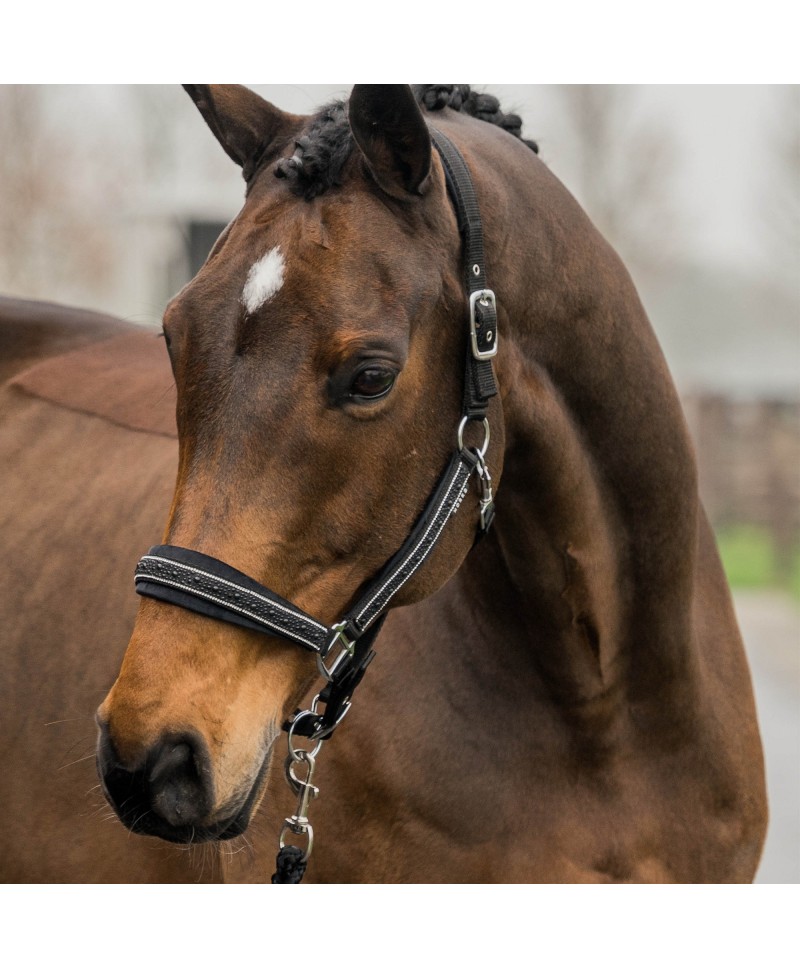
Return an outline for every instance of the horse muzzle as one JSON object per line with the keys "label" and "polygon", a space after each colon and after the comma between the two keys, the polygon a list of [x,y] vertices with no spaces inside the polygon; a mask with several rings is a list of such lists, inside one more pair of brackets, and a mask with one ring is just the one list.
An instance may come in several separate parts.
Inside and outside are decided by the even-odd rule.
{"label": "horse muzzle", "polygon": [[267,755],[248,794],[228,809],[214,811],[214,789],[210,755],[203,739],[194,732],[164,735],[147,752],[142,765],[132,768],[121,762],[106,724],[101,721],[97,752],[97,768],[105,795],[125,827],[138,834],[156,836],[174,843],[195,843],[233,838],[244,832],[248,825],[269,759]]}

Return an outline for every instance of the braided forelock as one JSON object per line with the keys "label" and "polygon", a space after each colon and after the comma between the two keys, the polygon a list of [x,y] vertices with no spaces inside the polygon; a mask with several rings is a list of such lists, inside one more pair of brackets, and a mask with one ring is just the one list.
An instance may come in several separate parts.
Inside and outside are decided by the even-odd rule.
{"label": "braided forelock", "polygon": [[351,152],[353,145],[345,101],[338,100],[326,106],[313,116],[306,130],[294,144],[295,150],[291,158],[280,161],[273,172],[277,177],[290,179],[294,192],[309,200],[341,182],[342,170]]}

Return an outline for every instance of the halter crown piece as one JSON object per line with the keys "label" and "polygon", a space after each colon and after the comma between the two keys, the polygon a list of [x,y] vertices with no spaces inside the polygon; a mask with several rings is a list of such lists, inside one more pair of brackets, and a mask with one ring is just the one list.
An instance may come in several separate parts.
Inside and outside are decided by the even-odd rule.
{"label": "halter crown piece", "polygon": [[[287,781],[299,798],[297,812],[283,824],[274,883],[299,883],[313,845],[313,831],[306,816],[307,803],[319,792],[311,782],[317,753],[348,712],[354,692],[375,654],[372,648],[392,599],[428,558],[466,494],[472,473],[478,476],[480,491],[479,537],[489,529],[495,514],[491,480],[485,458],[489,441],[488,402],[497,392],[492,363],[498,347],[496,300],[486,281],[482,227],[476,194],[466,163],[457,148],[441,133],[432,128],[432,140],[442,160],[449,194],[454,204],[463,241],[469,327],[463,404],[455,451],[405,542],[374,578],[352,608],[334,625],[328,626],[243,573],[214,557],[172,545],[156,545],[138,562],[135,573],[136,592],[226,622],[289,640],[316,654],[318,669],[326,683],[307,710],[299,711],[283,726],[289,735],[289,754],[286,765]],[[471,421],[482,421],[485,437],[480,447],[465,447],[463,440],[464,427]],[[289,832],[307,838],[306,850],[284,844]],[[314,745],[310,750],[298,746],[298,737],[306,737]],[[305,777],[296,774],[305,767]]]}

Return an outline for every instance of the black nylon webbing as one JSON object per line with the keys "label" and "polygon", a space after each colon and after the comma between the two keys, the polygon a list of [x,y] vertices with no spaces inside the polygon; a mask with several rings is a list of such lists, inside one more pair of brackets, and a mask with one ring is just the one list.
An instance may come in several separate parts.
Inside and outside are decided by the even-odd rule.
{"label": "black nylon webbing", "polygon": [[443,474],[423,512],[408,537],[394,557],[387,563],[361,596],[355,607],[348,612],[347,618],[360,631],[367,629],[385,609],[392,598],[427,558],[435,545],[448,519],[457,508],[462,498],[470,477],[478,462],[469,451],[455,453]]}
{"label": "black nylon webbing", "polygon": [[269,634],[280,635],[316,653],[323,650],[331,634],[328,627],[245,574],[217,559],[192,550],[172,545],[154,546],[138,563],[134,578],[137,593],[174,604],[213,618]]}
{"label": "black nylon webbing", "polygon": [[[471,177],[462,156],[445,135],[435,129],[431,129],[432,140],[440,155],[445,172],[449,191],[453,199],[460,231],[464,239],[464,266],[466,287],[469,292],[486,288],[485,263],[482,226],[478,202]],[[475,273],[473,268],[476,264],[479,268],[479,272]]]}
{"label": "black nylon webbing", "polygon": [[[464,279],[469,295],[488,288],[487,281],[482,224],[478,202],[471,176],[462,156],[446,136],[436,129],[431,129],[432,140],[441,157],[449,191],[456,209],[459,229],[462,235],[464,247]],[[488,401],[498,392],[490,359],[476,359],[468,346],[464,388],[464,414],[473,419],[483,418],[488,410]],[[493,332],[493,340],[497,340],[497,319],[495,306],[484,308],[476,304],[476,320],[479,338]]]}

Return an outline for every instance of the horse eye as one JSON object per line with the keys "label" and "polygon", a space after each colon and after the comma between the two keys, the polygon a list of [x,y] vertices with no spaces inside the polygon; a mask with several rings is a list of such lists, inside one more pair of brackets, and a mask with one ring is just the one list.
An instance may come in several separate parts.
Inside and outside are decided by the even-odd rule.
{"label": "horse eye", "polygon": [[384,396],[392,389],[396,378],[396,372],[387,366],[370,365],[359,371],[355,376],[351,384],[349,392],[351,397],[374,400]]}

